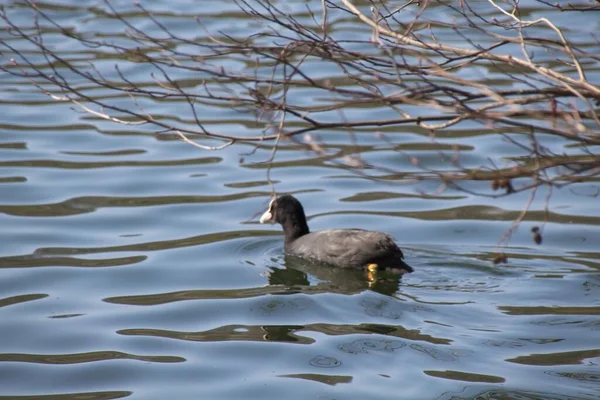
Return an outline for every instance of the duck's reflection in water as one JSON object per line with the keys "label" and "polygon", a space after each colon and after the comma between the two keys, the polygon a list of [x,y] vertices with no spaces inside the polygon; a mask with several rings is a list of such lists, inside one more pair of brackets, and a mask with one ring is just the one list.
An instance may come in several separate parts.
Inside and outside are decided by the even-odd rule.
{"label": "duck's reflection in water", "polygon": [[337,268],[326,265],[310,263],[300,258],[286,255],[284,259],[285,268],[272,267],[269,277],[269,285],[282,285],[288,287],[306,286],[310,287],[316,292],[332,292],[350,294],[359,293],[366,290],[371,290],[386,295],[392,296],[398,292],[403,274],[392,271],[379,271],[375,272],[359,270]]}

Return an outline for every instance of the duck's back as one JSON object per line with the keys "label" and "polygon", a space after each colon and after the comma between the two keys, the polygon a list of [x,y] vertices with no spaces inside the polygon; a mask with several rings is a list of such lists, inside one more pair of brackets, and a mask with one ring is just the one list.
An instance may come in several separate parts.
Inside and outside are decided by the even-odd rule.
{"label": "duck's back", "polygon": [[364,268],[370,264],[377,264],[381,268],[404,268],[403,254],[390,235],[380,232],[357,229],[334,229],[313,232],[300,237],[290,243],[286,243],[285,248],[286,253],[309,260],[320,262],[343,268]]}

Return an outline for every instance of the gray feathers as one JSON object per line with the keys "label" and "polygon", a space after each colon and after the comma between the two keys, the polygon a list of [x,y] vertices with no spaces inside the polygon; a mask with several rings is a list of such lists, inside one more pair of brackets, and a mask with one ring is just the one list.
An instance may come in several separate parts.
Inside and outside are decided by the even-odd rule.
{"label": "gray feathers", "polygon": [[286,253],[310,260],[317,261],[343,268],[354,268],[361,269],[371,264],[378,264],[380,268],[402,268],[403,254],[390,235],[384,233],[359,229],[334,229],[314,232],[300,237],[290,243],[285,244]]}

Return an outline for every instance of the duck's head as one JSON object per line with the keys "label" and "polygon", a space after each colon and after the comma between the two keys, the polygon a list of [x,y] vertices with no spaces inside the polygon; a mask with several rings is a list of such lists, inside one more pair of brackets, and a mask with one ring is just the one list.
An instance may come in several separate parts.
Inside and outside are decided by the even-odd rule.
{"label": "duck's head", "polygon": [[293,239],[309,233],[309,229],[307,223],[306,218],[302,204],[294,197],[290,195],[285,195],[272,199],[267,210],[260,218],[260,223],[277,223],[281,224],[286,235]]}

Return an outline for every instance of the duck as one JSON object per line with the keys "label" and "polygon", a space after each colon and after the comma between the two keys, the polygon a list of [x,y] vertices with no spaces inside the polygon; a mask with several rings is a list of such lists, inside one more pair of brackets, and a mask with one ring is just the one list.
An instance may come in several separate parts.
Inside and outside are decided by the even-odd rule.
{"label": "duck", "polygon": [[373,272],[381,270],[391,271],[397,273],[414,272],[413,268],[405,263],[403,253],[396,243],[391,235],[383,232],[360,229],[330,229],[312,232],[309,229],[303,206],[298,199],[290,195],[283,195],[270,201],[268,208],[260,218],[260,223],[278,223],[282,226],[284,235],[284,252],[288,255],[294,256],[313,263],[320,263],[340,268],[361,269]]}

